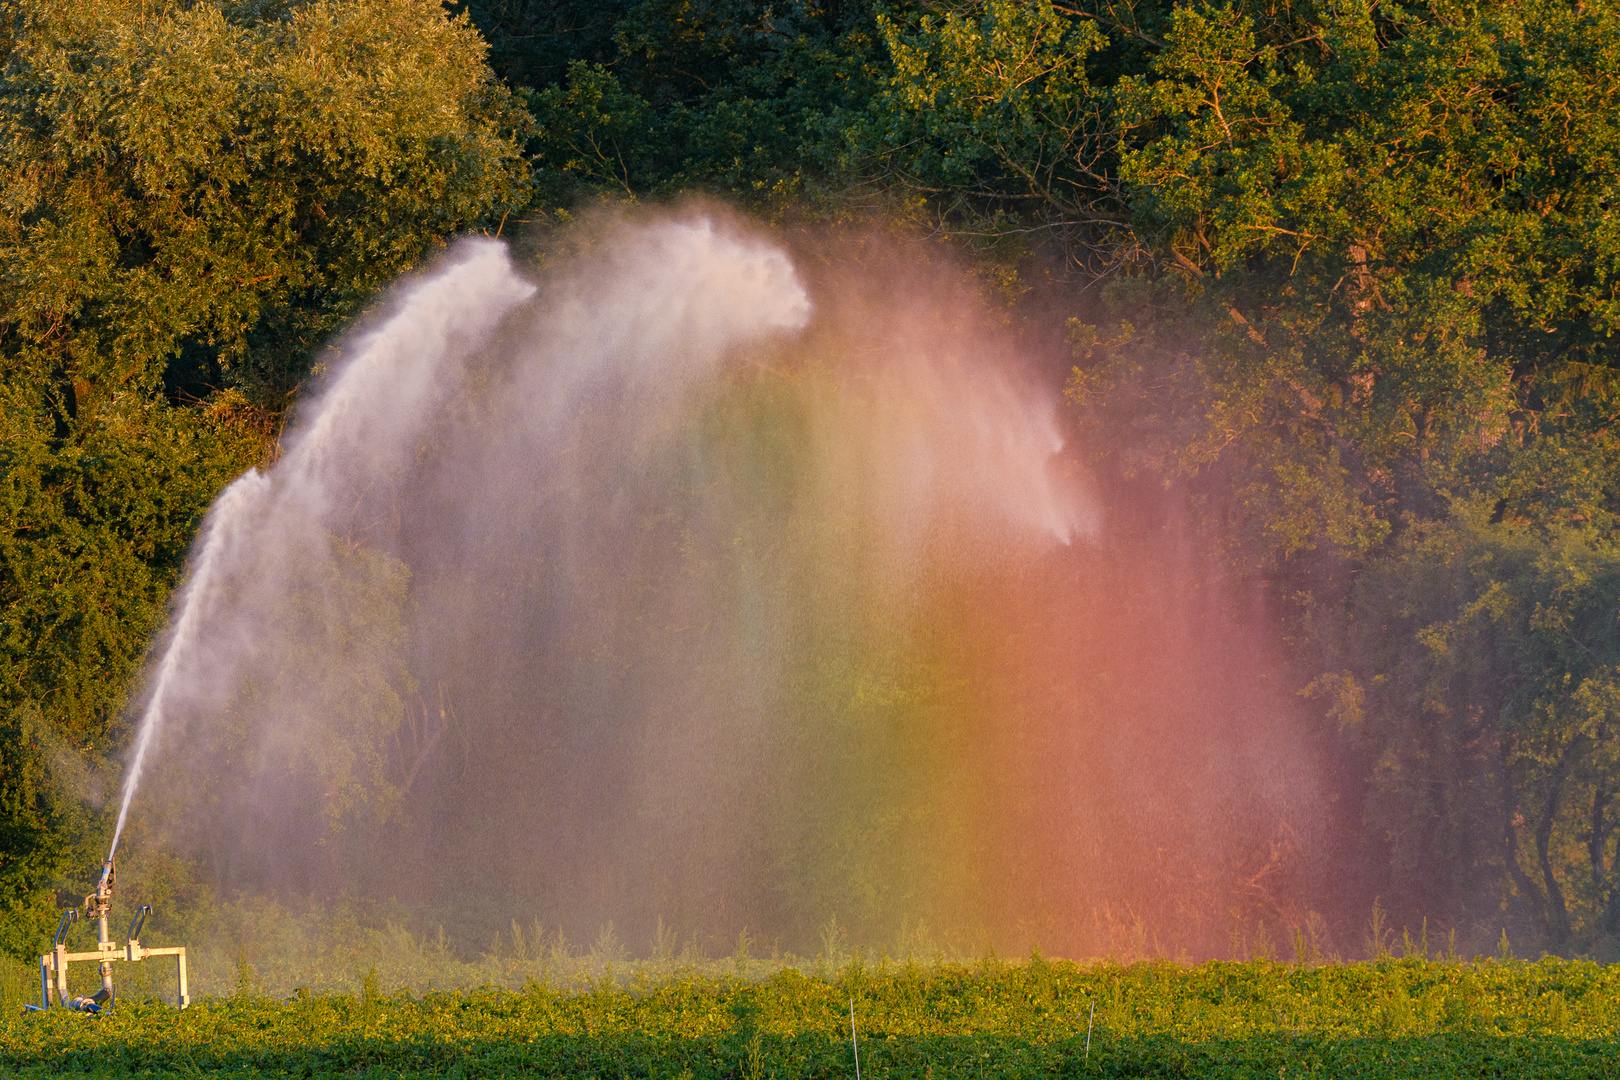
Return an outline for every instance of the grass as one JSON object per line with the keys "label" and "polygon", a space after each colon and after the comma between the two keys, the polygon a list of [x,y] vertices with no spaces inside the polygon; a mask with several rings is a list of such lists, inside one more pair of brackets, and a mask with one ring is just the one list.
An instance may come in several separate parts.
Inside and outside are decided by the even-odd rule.
{"label": "grass", "polygon": [[[1613,1077],[1620,1031],[1620,967],[1562,960],[1450,963],[1413,959],[1319,966],[1249,963],[1086,965],[1033,959],[1018,964],[848,965],[819,975],[785,967],[757,981],[712,971],[654,976],[644,967],[604,973],[581,990],[562,990],[533,980],[519,991],[491,987],[467,992],[383,993],[374,970],[354,981],[350,993],[264,997],[245,983],[236,994],[207,998],[181,1014],[155,1001],[126,1000],[107,1018],[10,1013],[0,1023],[0,1074],[123,1076],[538,1076],[716,1078],[747,1080],[853,1076],[847,1010],[854,999],[865,1080],[1059,1076],[1379,1077],[1502,1076]],[[1097,1019],[1089,1056],[1085,1051],[1086,1020],[1094,1003]]]}

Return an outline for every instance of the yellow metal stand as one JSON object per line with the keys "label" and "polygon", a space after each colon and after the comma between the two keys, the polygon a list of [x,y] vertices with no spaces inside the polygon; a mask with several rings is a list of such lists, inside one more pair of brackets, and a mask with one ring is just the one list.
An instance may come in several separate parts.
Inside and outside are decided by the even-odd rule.
{"label": "yellow metal stand", "polygon": [[[138,962],[152,957],[176,956],[178,969],[178,1007],[184,1010],[189,1004],[186,948],[182,947],[145,948],[137,938],[151,909],[150,905],[139,905],[130,926],[127,944],[121,947],[109,939],[107,926],[115,879],[114,862],[109,858],[94,892],[85,898],[85,917],[97,919],[98,926],[97,951],[69,953],[64,942],[68,929],[78,918],[78,911],[72,907],[64,911],[51,952],[40,956],[41,1004],[37,1009],[46,1010],[56,1005],[76,1011],[98,1013],[113,1003],[112,964],[117,961]],[[102,987],[93,997],[69,996],[68,967],[72,962],[97,962]]]}
{"label": "yellow metal stand", "polygon": [[97,961],[105,982],[110,982],[110,964],[115,961],[135,962],[154,957],[173,956],[177,958],[178,980],[178,1005],[182,1010],[189,1005],[187,955],[185,946],[152,948],[142,947],[137,939],[131,939],[121,950],[115,945],[107,951],[67,953],[65,946],[59,945],[50,953],[41,955],[40,962],[42,998],[42,1008],[49,1008],[54,1004],[84,1011],[83,1003],[93,999],[69,997],[67,975],[68,965],[73,962]]}

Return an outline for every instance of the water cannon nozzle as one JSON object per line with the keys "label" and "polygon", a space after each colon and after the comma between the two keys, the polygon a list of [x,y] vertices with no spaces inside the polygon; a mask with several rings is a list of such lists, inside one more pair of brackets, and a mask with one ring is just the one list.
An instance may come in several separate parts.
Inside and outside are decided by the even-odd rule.
{"label": "water cannon nozzle", "polygon": [[105,863],[94,891],[85,898],[84,905],[87,918],[103,918],[110,909],[113,896],[116,875],[114,859],[109,858]]}

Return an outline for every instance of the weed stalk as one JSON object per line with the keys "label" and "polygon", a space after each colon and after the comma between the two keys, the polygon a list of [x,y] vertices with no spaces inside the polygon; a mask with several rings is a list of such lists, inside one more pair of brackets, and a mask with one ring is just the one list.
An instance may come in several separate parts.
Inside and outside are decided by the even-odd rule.
{"label": "weed stalk", "polygon": [[856,1035],[855,1013],[853,999],[851,996],[850,1001],[850,1012],[852,1047],[855,1066],[855,1080],[860,1080],[860,1072],[858,1046]]}

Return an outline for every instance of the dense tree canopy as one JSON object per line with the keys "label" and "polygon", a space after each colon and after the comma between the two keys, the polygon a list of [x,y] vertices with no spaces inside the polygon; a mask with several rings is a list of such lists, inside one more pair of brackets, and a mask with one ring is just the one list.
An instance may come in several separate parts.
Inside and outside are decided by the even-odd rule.
{"label": "dense tree canopy", "polygon": [[590,200],[716,193],[771,214],[879,217],[953,238],[1022,294],[1026,319],[1068,319],[1073,417],[1104,475],[1167,484],[1239,574],[1264,582],[1323,732],[1355,765],[1341,787],[1366,826],[1362,887],[1401,912],[1493,938],[1505,917],[1518,941],[1612,957],[1620,946],[1620,536],[1620,188],[1620,12],[1610,0],[1456,4],[995,0],[855,2],[435,0],[4,1],[0,90],[0,513],[0,949],[28,948],[69,845],[96,832],[94,776],[127,735],[119,712],[201,512],[228,477],[272,451],[279,416],[332,330],[440,239],[515,216],[543,220]]}

